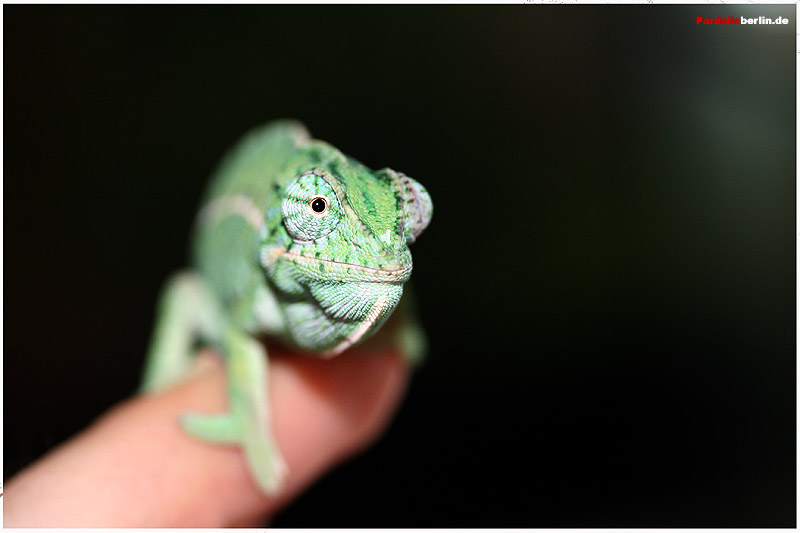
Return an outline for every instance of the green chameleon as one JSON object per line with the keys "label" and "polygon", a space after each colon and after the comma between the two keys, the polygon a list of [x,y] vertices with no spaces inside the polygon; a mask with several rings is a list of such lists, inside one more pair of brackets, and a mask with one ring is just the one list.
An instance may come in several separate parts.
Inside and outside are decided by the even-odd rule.
{"label": "green chameleon", "polygon": [[[220,414],[185,413],[180,420],[187,433],[208,442],[241,446],[255,481],[265,493],[278,491],[287,469],[271,433],[267,386],[266,348],[254,337],[269,335],[329,359],[376,332],[397,306],[413,267],[409,247],[430,222],[433,201],[420,183],[390,168],[373,171],[324,142],[311,139],[305,128],[295,121],[277,121],[248,133],[224,158],[210,186],[206,200],[197,217],[193,245],[194,270],[177,274],[168,281],[161,297],[142,387],[145,392],[163,389],[181,378],[187,371],[198,343],[214,347],[225,356],[229,412]],[[420,326],[409,317],[390,339],[411,360],[421,357],[425,342]]]}

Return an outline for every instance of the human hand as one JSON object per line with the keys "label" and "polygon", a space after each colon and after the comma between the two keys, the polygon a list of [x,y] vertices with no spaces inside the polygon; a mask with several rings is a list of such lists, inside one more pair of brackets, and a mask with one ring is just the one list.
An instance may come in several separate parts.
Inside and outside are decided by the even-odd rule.
{"label": "human hand", "polygon": [[198,356],[190,376],[173,388],[156,394],[134,397],[111,409],[87,429],[18,474],[6,485],[4,515],[6,527],[215,527],[256,525],[273,515],[323,473],[375,440],[389,421],[407,387],[409,368],[400,355],[388,351],[372,354],[346,353],[330,361],[283,353],[270,348],[270,382],[275,435],[290,469],[283,489],[273,498],[260,493],[250,476],[240,448],[208,444],[189,437],[179,428],[178,417],[182,412],[223,412],[226,402],[224,372],[221,361],[207,351]]}

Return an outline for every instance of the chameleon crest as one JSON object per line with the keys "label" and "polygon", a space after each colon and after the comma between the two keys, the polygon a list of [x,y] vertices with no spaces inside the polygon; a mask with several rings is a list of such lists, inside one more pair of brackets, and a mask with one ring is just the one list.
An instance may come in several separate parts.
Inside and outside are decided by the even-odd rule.
{"label": "chameleon crest", "polygon": [[[248,134],[224,159],[209,188],[208,197],[198,215],[194,239],[194,271],[176,275],[165,287],[148,358],[143,390],[163,389],[184,374],[198,340],[216,347],[227,358],[230,412],[218,415],[186,414],[181,421],[186,431],[206,441],[241,445],[257,484],[266,492],[276,492],[286,468],[270,432],[266,388],[266,352],[254,336],[272,335],[322,357],[332,357],[376,332],[397,306],[413,269],[409,247],[432,220],[432,200],[422,184],[389,168],[373,171],[323,141],[313,140],[299,123],[281,120]],[[411,320],[398,332],[397,344],[408,347],[402,336],[420,336],[419,328]]]}

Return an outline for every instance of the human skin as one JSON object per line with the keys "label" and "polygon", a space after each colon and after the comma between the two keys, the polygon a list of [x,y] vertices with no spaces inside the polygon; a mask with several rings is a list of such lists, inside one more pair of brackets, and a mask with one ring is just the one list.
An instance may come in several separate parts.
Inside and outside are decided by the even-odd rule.
{"label": "human skin", "polygon": [[162,393],[133,397],[112,408],[85,430],[9,480],[5,488],[4,522],[6,527],[216,527],[261,525],[333,466],[367,446],[379,436],[396,409],[408,383],[409,367],[396,352],[362,353],[357,349],[328,361],[297,354],[290,355],[270,347],[270,384],[276,437],[290,469],[286,484],[275,497],[264,496],[253,482],[239,448],[204,443],[187,436],[176,421],[183,412],[223,412],[226,405],[225,380],[222,362],[209,351],[198,356],[189,377]]}

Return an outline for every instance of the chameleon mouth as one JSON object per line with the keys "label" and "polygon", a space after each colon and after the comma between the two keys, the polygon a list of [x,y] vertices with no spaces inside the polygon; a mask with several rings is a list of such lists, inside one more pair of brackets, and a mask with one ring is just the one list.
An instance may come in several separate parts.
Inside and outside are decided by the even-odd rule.
{"label": "chameleon mouth", "polygon": [[325,265],[327,273],[336,273],[342,276],[342,281],[355,281],[403,283],[409,279],[413,266],[411,262],[404,266],[399,266],[395,268],[383,269],[348,263],[344,263],[331,260],[307,256],[294,252],[280,250],[278,254],[307,269],[316,271],[311,274],[320,272],[312,267]]}

